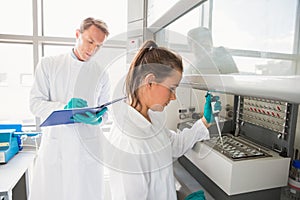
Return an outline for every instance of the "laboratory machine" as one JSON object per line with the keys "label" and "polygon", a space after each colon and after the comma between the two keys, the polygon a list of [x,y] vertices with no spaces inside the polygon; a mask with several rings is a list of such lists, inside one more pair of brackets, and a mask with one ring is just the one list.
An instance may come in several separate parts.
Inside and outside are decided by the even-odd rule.
{"label": "laboratory machine", "polygon": [[35,139],[40,136],[40,132],[35,132],[25,131],[27,132],[22,131],[22,125],[20,124],[0,124],[0,164],[5,164],[14,157],[17,153],[23,149],[23,144],[24,140],[28,137]]}
{"label": "laboratory machine", "polygon": [[[217,200],[223,200],[232,199],[236,200],[253,199],[280,199],[281,192],[281,188],[287,185],[291,160],[293,153],[294,142],[298,111],[298,105],[300,102],[300,95],[293,90],[295,84],[300,81],[300,76],[286,77],[258,76],[234,75],[188,75],[183,78],[181,86],[198,90],[210,91],[217,94],[233,96],[233,117],[229,118],[228,117],[218,120],[220,124],[215,124],[210,127],[211,139],[196,143],[194,147],[178,160],[182,166]],[[195,119],[178,124],[179,130],[192,125]],[[221,126],[221,138],[219,137],[217,125]]]}
{"label": "laboratory machine", "polygon": [[18,143],[19,138],[18,137],[14,135],[15,129],[0,129],[0,164],[3,164],[8,162],[13,156],[19,152],[19,141]]}

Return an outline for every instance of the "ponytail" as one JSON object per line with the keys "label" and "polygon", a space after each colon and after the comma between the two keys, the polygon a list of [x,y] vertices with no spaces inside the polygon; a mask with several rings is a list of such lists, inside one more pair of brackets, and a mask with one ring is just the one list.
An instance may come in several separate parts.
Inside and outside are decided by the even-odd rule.
{"label": "ponytail", "polygon": [[178,70],[181,74],[183,70],[182,59],[180,56],[163,47],[159,47],[155,42],[151,40],[146,40],[142,45],[132,61],[127,75],[125,84],[126,90],[126,94],[129,99],[130,105],[135,108],[141,103],[138,94],[138,90],[141,86],[144,79],[148,74],[154,74],[157,79],[156,81],[161,82],[166,78],[171,76],[171,70]]}

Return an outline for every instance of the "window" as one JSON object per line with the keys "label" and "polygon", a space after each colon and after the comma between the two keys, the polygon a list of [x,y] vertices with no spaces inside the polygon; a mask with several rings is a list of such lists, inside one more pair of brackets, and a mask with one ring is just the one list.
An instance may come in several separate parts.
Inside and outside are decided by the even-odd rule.
{"label": "window", "polygon": [[24,121],[33,123],[33,117],[29,111],[29,101],[28,96],[30,88],[32,81],[32,76],[26,77],[26,81],[24,75],[32,75],[33,71],[33,64],[32,45],[28,44],[0,43],[0,54],[6,56],[2,56],[1,61],[0,90],[1,95],[0,104],[0,121],[3,121],[26,122]]}
{"label": "window", "polygon": [[212,32],[215,46],[225,46],[234,49],[243,49],[267,52],[289,53],[293,53],[293,45],[295,32],[297,4],[297,0],[287,0],[283,1],[279,0],[256,0],[248,1],[244,0],[240,1],[230,0],[225,1],[219,0],[214,1],[212,20]]}
{"label": "window", "polygon": [[[74,44],[75,32],[82,20],[87,17],[93,17],[103,19],[108,25],[111,34],[101,50],[116,51],[122,53],[126,51],[126,43],[127,17],[127,1],[113,2],[94,0],[88,0],[84,2],[77,0],[69,0],[63,1],[53,0],[49,1],[41,0],[36,1],[26,0],[19,1],[15,0],[12,0],[3,2],[0,8],[0,16],[2,20],[0,28],[0,54],[6,56],[2,56],[2,60],[0,76],[0,91],[3,97],[0,100],[0,123],[21,123],[28,126],[35,126],[35,117],[29,112],[29,94],[34,78],[34,71],[37,64],[41,57],[46,56],[51,56],[70,51]],[[125,59],[119,59],[117,65],[126,67],[126,63]],[[117,74],[126,71],[112,67],[111,72]],[[111,13],[118,13],[117,18]]]}
{"label": "window", "polygon": [[0,34],[8,34],[27,35],[32,35],[33,26],[32,19],[32,0],[21,0],[23,1],[15,0],[10,0],[1,3],[0,10],[1,25],[0,28]]}
{"label": "window", "polygon": [[44,48],[44,56],[52,56],[68,52],[70,52],[73,47],[73,44],[72,46],[70,45],[48,45],[48,44],[43,46]]}
{"label": "window", "polygon": [[126,32],[127,26],[127,1],[118,1],[118,3],[110,2],[106,1],[86,0],[84,2],[77,0],[63,0],[65,1],[57,0],[48,0],[43,2],[44,12],[44,35],[47,36],[70,37],[75,37],[75,31],[78,27],[80,21],[84,18],[89,17],[93,17],[101,19],[106,22],[111,33],[110,38],[122,33]]}
{"label": "window", "polygon": [[148,4],[147,11],[148,15],[147,20],[147,24],[150,25],[151,25],[164,15],[168,9],[169,9],[176,4],[179,0],[166,0],[162,1],[158,0],[148,0]]}
{"label": "window", "polygon": [[8,86],[8,74],[6,73],[0,73],[0,87],[3,86],[1,87],[5,86]]}
{"label": "window", "polygon": [[[209,16],[209,9],[208,11],[209,6],[207,2],[201,6],[194,9],[187,14],[178,19],[173,23],[171,23],[166,29],[171,32],[169,33],[167,37],[168,38],[168,42],[175,43],[178,39],[180,36],[185,38],[184,41],[184,44],[187,44],[187,39],[186,37],[189,30],[200,26],[205,26],[209,25],[207,24]],[[183,43],[180,39],[181,43]]]}
{"label": "window", "polygon": [[[215,0],[213,1],[206,1],[174,21],[167,26],[156,33],[156,38],[158,42],[168,46],[180,52],[187,57],[183,58],[188,62],[186,73],[227,73],[235,73],[261,75],[292,75],[299,74],[300,69],[297,66],[299,46],[297,46],[299,38],[295,37],[299,34],[299,20],[299,14],[297,10],[299,0],[289,0],[285,1],[277,0],[242,0],[238,1],[232,0]],[[187,32],[205,27],[210,32],[211,42],[204,41],[205,35],[199,32],[197,38],[193,38]],[[226,58],[227,65],[222,64],[220,60],[222,57]],[[190,40],[196,41],[197,45],[192,46]]]}

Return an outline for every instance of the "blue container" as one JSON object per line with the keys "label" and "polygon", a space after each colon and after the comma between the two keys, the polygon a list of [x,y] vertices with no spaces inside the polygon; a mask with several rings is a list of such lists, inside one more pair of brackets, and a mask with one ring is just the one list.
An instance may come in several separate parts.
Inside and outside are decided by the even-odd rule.
{"label": "blue container", "polygon": [[15,129],[15,132],[21,132],[22,130],[22,125],[20,124],[0,124],[0,130],[3,129]]}
{"label": "blue container", "polygon": [[19,152],[19,147],[18,138],[14,136],[15,129],[0,129],[0,164],[4,164],[8,162],[13,156]]}

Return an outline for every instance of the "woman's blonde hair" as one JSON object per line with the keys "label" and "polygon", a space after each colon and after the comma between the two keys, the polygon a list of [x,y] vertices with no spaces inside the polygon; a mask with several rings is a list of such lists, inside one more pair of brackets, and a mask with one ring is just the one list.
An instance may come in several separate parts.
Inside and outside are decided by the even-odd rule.
{"label": "woman's blonde hair", "polygon": [[125,84],[126,90],[126,94],[129,100],[131,106],[135,108],[141,103],[138,94],[138,88],[142,85],[143,81],[148,74],[153,74],[155,77],[155,81],[159,83],[164,81],[168,77],[172,76],[172,72],[176,71],[182,73],[183,69],[182,58],[177,54],[166,48],[162,47],[158,47],[156,43],[152,40],[148,40],[143,43],[141,47],[135,56],[130,66],[129,71],[127,75]]}

